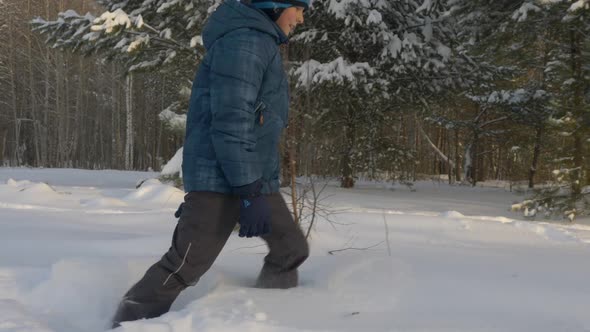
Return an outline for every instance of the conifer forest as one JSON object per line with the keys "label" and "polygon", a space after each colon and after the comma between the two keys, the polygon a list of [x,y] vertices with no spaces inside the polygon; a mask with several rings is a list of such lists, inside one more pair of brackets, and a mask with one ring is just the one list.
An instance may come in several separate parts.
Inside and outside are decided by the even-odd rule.
{"label": "conifer forest", "polygon": [[[343,188],[352,188],[359,179],[410,183],[435,177],[456,185],[474,185],[487,181],[504,181],[529,192],[524,206],[567,218],[590,214],[590,0],[314,0],[305,15],[305,21],[282,47],[282,56],[290,81],[289,125],[281,142],[283,185],[291,183],[292,175],[337,178]],[[0,166],[22,167],[146,170],[160,171],[183,145],[185,124],[193,78],[205,51],[200,33],[209,15],[222,0],[0,0]]]}

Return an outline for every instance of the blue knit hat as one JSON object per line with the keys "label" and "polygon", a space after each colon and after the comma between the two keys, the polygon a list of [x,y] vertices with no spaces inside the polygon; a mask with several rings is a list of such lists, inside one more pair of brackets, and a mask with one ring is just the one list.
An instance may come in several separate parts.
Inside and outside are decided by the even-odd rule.
{"label": "blue knit hat", "polygon": [[289,7],[296,6],[303,7],[306,11],[309,7],[310,0],[251,0],[251,3],[255,8],[262,9],[289,8]]}

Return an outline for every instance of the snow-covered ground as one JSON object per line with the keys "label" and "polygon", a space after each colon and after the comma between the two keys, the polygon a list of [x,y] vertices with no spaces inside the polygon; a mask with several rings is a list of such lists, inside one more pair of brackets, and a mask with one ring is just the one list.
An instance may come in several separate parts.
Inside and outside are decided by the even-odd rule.
{"label": "snow-covered ground", "polygon": [[[513,202],[522,199],[500,188],[451,187],[438,182],[420,182],[411,190],[403,186],[361,182],[355,190],[343,190],[332,184],[326,191],[336,225],[320,220],[311,238],[311,257],[300,269],[301,287],[288,290],[264,290],[252,288],[266,250],[262,241],[232,237],[213,267],[198,284],[181,294],[169,313],[159,318],[126,323],[116,331],[174,332],[205,331],[538,331],[590,331],[590,227],[583,223],[572,224],[522,220],[508,209]],[[0,332],[68,332],[105,331],[121,295],[167,250],[175,223],[173,214],[184,194],[178,190],[151,179],[135,190],[139,180],[156,177],[156,173],[59,169],[18,169],[0,168]]]}

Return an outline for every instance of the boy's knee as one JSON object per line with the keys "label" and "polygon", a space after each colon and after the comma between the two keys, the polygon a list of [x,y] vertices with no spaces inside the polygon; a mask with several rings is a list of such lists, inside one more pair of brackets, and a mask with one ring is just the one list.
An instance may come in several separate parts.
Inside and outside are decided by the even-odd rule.
{"label": "boy's knee", "polygon": [[298,268],[309,256],[309,246],[306,240],[304,240],[299,247],[296,252],[293,256],[293,260],[289,266],[287,268],[288,270],[292,270]]}

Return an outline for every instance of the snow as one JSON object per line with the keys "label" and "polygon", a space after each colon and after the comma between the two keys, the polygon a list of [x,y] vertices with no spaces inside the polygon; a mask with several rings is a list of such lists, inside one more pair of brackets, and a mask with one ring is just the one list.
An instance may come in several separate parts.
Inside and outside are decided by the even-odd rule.
{"label": "snow", "polygon": [[393,35],[393,36],[383,51],[382,57],[386,57],[389,55],[395,58],[396,58],[401,51],[402,49],[402,42],[400,39],[397,35]]}
{"label": "snow", "polygon": [[[127,46],[129,42],[130,41],[126,38],[121,38],[119,42],[113,47],[116,49],[121,49]],[[126,50],[125,51],[126,53]]]}
{"label": "snow", "polygon": [[431,9],[432,5],[432,0],[424,0],[424,1],[421,6],[416,9],[417,14],[418,13],[422,11],[429,11]]}
{"label": "snow", "polygon": [[191,48],[195,48],[198,45],[203,46],[203,40],[201,35],[197,35],[192,38],[190,42],[190,46]]}
{"label": "snow", "polygon": [[72,18],[77,18],[81,16],[75,11],[70,9],[62,13],[60,13],[63,18],[67,19]]}
{"label": "snow", "polygon": [[[509,211],[510,204],[524,199],[501,188],[452,186],[436,181],[417,182],[412,188],[380,182],[359,181],[353,190],[339,188],[334,180],[328,184],[324,203],[332,212],[333,225],[321,217],[310,236],[311,257],[300,269],[300,287],[287,290],[266,290],[252,288],[266,250],[261,239],[244,239],[232,236],[216,262],[195,287],[188,288],[173,305],[170,312],[158,318],[125,323],[115,332],[270,331],[286,332],[321,331],[585,331],[590,329],[590,318],[587,314],[590,267],[586,262],[590,251],[590,220],[579,220],[575,223],[555,223],[521,220],[519,214]],[[121,296],[167,250],[176,221],[173,214],[184,193],[155,180],[159,173],[55,169],[0,168],[0,332],[104,332]]]}
{"label": "snow", "polygon": [[312,59],[305,62],[295,73],[299,77],[297,85],[299,87],[303,86],[304,87],[309,87],[312,83],[313,79],[313,75],[320,69],[321,63]]}
{"label": "snow", "polygon": [[171,160],[162,168],[161,174],[164,175],[170,175],[179,174],[179,176],[182,176],[182,164],[183,148],[181,147],[175,154]]}
{"label": "snow", "polygon": [[171,39],[172,37],[172,30],[169,28],[165,28],[159,35],[165,39]]}
{"label": "snow", "polygon": [[530,12],[537,12],[541,11],[541,9],[533,4],[533,3],[528,2],[524,2],[512,15],[512,19],[518,22],[523,22],[527,19],[529,11]]}
{"label": "snow", "polygon": [[433,35],[433,26],[430,18],[427,18],[424,26],[422,29],[422,33],[424,36],[424,40],[427,42],[431,40]]}
{"label": "snow", "polygon": [[570,78],[563,82],[563,85],[566,86],[574,84],[576,81],[576,79],[574,78]]}
{"label": "snow", "polygon": [[167,50],[166,53],[167,53],[165,61],[162,63],[166,64],[171,63],[173,61],[177,54],[177,52],[173,50]]}
{"label": "snow", "polygon": [[186,114],[178,114],[174,112],[169,108],[166,109],[159,113],[159,118],[173,129],[178,130],[183,130],[186,126]]}
{"label": "snow", "polygon": [[148,61],[143,61],[137,64],[130,66],[128,72],[132,72],[137,70],[149,68],[153,68],[158,66],[163,62],[159,59],[154,59],[156,60]]}
{"label": "snow", "polygon": [[549,93],[547,91],[540,89],[538,90],[536,90],[533,96],[533,99],[540,99],[545,98],[549,96]]}
{"label": "snow", "polygon": [[572,4],[568,10],[568,12],[574,12],[578,10],[587,9],[585,10],[590,9],[590,0],[578,0]]}
{"label": "snow", "polygon": [[140,29],[144,26],[144,21],[142,15],[138,15],[136,18],[135,23],[136,27]]}
{"label": "snow", "polygon": [[160,5],[156,12],[158,13],[162,13],[177,5],[181,4],[181,0],[169,0]]}
{"label": "snow", "polygon": [[142,45],[148,45],[150,41],[150,37],[149,35],[145,35],[145,36],[142,35],[137,37],[134,41],[130,43],[126,51],[130,53],[137,51]]}
{"label": "snow", "polygon": [[299,77],[297,86],[308,86],[311,82],[320,84],[326,82],[336,82],[341,83],[345,81],[349,81],[354,85],[356,85],[358,81],[363,81],[365,77],[375,75],[375,69],[365,62],[361,63],[350,63],[342,57],[338,57],[338,58],[330,62],[322,64],[312,59],[306,62],[294,72]]}
{"label": "snow", "polygon": [[100,31],[106,31],[106,33],[112,33],[117,27],[122,26],[128,29],[132,26],[131,20],[127,14],[121,9],[118,9],[113,12],[106,11],[98,18],[94,19],[94,24],[90,29],[95,32]]}
{"label": "snow", "polygon": [[369,13],[369,14],[366,21],[366,25],[375,24],[380,24],[382,21],[382,16],[380,12],[376,10],[371,10]]}
{"label": "snow", "polygon": [[172,202],[172,206],[178,206],[176,203],[182,201],[184,196],[184,192],[171,186],[163,185],[158,179],[150,179],[146,181],[136,190],[123,197],[123,201],[129,201],[143,203],[152,203],[158,205],[168,204]]}
{"label": "snow", "polygon": [[438,44],[436,47],[438,54],[442,56],[445,61],[449,59],[451,56],[451,49],[445,45],[441,44]]}
{"label": "snow", "polygon": [[334,15],[337,19],[342,19],[346,17],[347,10],[349,5],[355,1],[353,0],[330,0],[328,6],[328,12]]}
{"label": "snow", "polygon": [[83,40],[88,41],[94,41],[98,39],[101,35],[100,32],[92,32],[85,34],[82,38]]}
{"label": "snow", "polygon": [[498,103],[505,103],[511,105],[520,104],[526,102],[532,98],[541,98],[545,96],[546,92],[542,90],[536,90],[532,96],[530,92],[528,92],[524,89],[519,89],[515,90],[500,90],[491,92],[488,96],[478,97],[480,96],[472,97],[471,98],[476,101],[486,102],[491,104]]}

